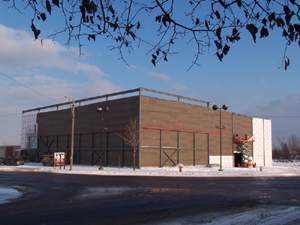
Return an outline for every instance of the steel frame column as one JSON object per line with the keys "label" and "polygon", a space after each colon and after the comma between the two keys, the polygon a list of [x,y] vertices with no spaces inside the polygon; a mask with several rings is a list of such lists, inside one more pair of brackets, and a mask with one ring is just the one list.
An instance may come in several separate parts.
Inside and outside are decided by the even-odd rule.
{"label": "steel frame column", "polygon": [[55,152],[57,152],[58,146],[58,135],[55,135]]}
{"label": "steel frame column", "polygon": [[178,164],[179,164],[181,160],[180,157],[180,133],[181,132],[177,131],[177,145],[178,159],[177,160]]}
{"label": "steel frame column", "polygon": [[124,148],[123,139],[123,133],[125,132],[121,131],[121,154],[120,159],[121,163],[120,161],[120,166],[123,167],[123,146]]}
{"label": "steel frame column", "polygon": [[195,133],[193,133],[193,164],[195,167],[196,163],[196,149],[194,148],[196,148]]}
{"label": "steel frame column", "polygon": [[142,88],[139,88],[139,139],[138,154],[138,168],[141,169],[141,110],[142,112],[141,107],[141,102],[142,92]]}
{"label": "steel frame column", "polygon": [[66,164],[68,159],[69,159],[68,155],[69,153],[69,149],[68,151],[69,147],[69,136],[67,133],[66,138],[66,147],[65,151],[66,157]]}
{"label": "steel frame column", "polygon": [[160,128],[160,167],[162,167],[162,155],[163,151],[162,144],[162,131]]}
{"label": "steel frame column", "polygon": [[222,162],[222,156],[223,158],[222,151],[222,118],[221,113],[222,115],[221,111],[222,113],[222,109],[220,109],[220,171],[221,171],[223,170],[222,165],[223,167]]}
{"label": "steel frame column", "polygon": [[36,162],[38,162],[38,157],[39,147],[39,143],[40,135],[37,139],[37,149],[35,155],[36,158],[35,159]]}
{"label": "steel frame column", "polygon": [[105,141],[104,139],[105,143],[103,144],[105,144],[104,146],[104,150],[105,158],[104,156],[105,159],[104,166],[107,166],[108,165],[107,160],[108,162],[107,151],[107,142],[108,134],[105,130],[105,138],[104,136]]}
{"label": "steel frame column", "polygon": [[[234,113],[232,113],[232,137],[234,137]],[[234,157],[234,143],[232,140],[232,154]]]}
{"label": "steel frame column", "polygon": [[93,165],[93,158],[94,148],[93,150],[94,146],[93,147],[94,143],[93,145],[94,141],[94,133],[91,133],[91,145],[90,158],[90,162],[92,167]]}
{"label": "steel frame column", "polygon": [[209,133],[207,137],[208,141],[208,164],[210,164],[210,135]]}
{"label": "steel frame column", "polygon": [[78,166],[80,163],[80,155],[81,141],[81,135],[82,134],[78,133],[78,146],[76,151],[77,157],[77,161],[76,159]]}
{"label": "steel frame column", "polygon": [[265,126],[265,122],[264,124],[265,120],[263,118],[263,163],[265,167],[265,127],[264,129]]}

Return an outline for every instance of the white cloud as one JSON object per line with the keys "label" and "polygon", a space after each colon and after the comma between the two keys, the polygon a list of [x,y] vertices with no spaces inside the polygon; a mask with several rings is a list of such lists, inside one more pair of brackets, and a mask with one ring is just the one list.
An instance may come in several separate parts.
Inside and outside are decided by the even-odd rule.
{"label": "white cloud", "polygon": [[[62,79],[57,79],[44,75],[32,75],[34,76],[22,77],[22,82],[24,82],[36,79],[34,85],[31,85],[29,89],[23,86],[16,84],[12,81],[0,83],[0,101],[3,107],[0,108],[0,122],[2,129],[0,129],[0,145],[9,144],[18,144],[20,143],[22,111],[30,109],[59,103],[68,101],[63,97],[67,94],[70,98],[81,99],[105,94],[122,91],[121,87],[117,86],[105,79],[93,77],[92,85],[85,84],[71,83]],[[8,116],[12,114],[18,114],[16,115]],[[21,77],[16,79],[21,80]]]}
{"label": "white cloud", "polygon": [[252,110],[253,114],[259,114],[267,116],[296,116],[296,115],[300,116],[299,114],[300,106],[300,90],[289,95],[277,100],[273,101],[266,102],[258,107]]}
{"label": "white cloud", "polygon": [[153,71],[148,71],[147,74],[152,77],[167,81],[171,81],[172,79],[172,78],[165,74],[159,73],[157,73]]}
{"label": "white cloud", "polygon": [[80,71],[93,74],[105,75],[97,66],[82,63],[77,60],[78,56],[78,49],[72,48],[67,49],[58,43],[55,43],[48,39],[42,41],[38,40],[34,41],[32,35],[24,31],[6,27],[0,24],[0,40],[1,38],[0,47],[0,70],[3,72],[10,72],[23,69],[39,68],[55,68],[70,71],[75,73]]}
{"label": "white cloud", "polygon": [[266,102],[263,104],[253,108],[244,114],[254,117],[272,119],[273,144],[277,137],[282,138],[288,138],[292,135],[297,135],[295,136],[300,137],[300,130],[299,126],[300,122],[300,90],[289,95],[277,100],[273,101]]}
{"label": "white cloud", "polygon": [[174,90],[181,91],[189,90],[189,88],[183,85],[179,84],[175,84],[172,86],[176,89]]}
{"label": "white cloud", "polygon": [[[0,129],[0,145],[7,144],[20,144],[22,110],[25,110],[59,103],[68,101],[63,97],[67,95],[71,98],[80,99],[121,91],[122,88],[103,78],[104,73],[96,66],[80,62],[78,56],[78,49],[73,48],[67,49],[58,43],[54,43],[49,40],[43,40],[43,47],[40,41],[33,41],[32,35],[22,30],[17,30],[0,25],[0,73],[0,100],[2,107],[0,109],[0,122],[2,129]],[[73,73],[84,73],[89,75],[78,81],[75,79],[69,80],[70,73],[65,75],[65,71]],[[46,73],[50,73],[47,69],[51,69],[51,75],[55,71],[59,76],[50,76]]]}
{"label": "white cloud", "polygon": [[40,84],[49,83],[47,84],[57,83],[59,80],[55,78],[47,76],[48,75],[39,74],[35,74],[37,75],[29,76],[32,74],[28,74],[27,76],[20,77],[16,77],[13,79],[20,83],[25,84],[33,84],[37,83]]}

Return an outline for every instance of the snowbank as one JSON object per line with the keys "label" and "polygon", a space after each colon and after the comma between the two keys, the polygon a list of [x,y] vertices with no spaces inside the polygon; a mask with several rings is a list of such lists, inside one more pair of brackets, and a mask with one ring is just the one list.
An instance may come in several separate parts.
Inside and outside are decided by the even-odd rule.
{"label": "snowbank", "polygon": [[74,165],[71,172],[69,165],[66,165],[65,169],[57,167],[45,167],[38,163],[26,163],[20,166],[0,166],[0,171],[12,171],[35,172],[44,172],[68,174],[78,174],[101,175],[106,175],[111,176],[115,175],[120,176],[165,176],[188,177],[213,177],[211,176],[220,177],[265,177],[288,176],[300,176],[300,163],[273,162],[273,166],[266,167],[246,168],[237,168],[235,167],[231,168],[225,167],[223,171],[219,171],[219,167],[213,167],[211,168],[203,166],[184,166],[181,173],[178,167],[164,167],[160,168],[156,167],[147,167],[135,170],[134,172],[132,168],[122,167],[124,168],[108,167],[104,167],[104,170],[99,170],[99,166],[88,166]]}

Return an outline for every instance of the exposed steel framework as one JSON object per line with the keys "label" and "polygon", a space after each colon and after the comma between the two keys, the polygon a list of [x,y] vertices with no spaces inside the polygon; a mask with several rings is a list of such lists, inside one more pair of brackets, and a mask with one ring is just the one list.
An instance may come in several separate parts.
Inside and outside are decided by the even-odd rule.
{"label": "exposed steel framework", "polygon": [[[65,152],[67,156],[70,156],[71,152],[69,141],[71,135],[51,135],[47,136],[39,136],[38,141],[44,147],[41,149],[37,149],[36,156],[37,162],[40,162],[43,156],[43,155],[47,155],[51,154],[55,152]],[[100,147],[95,147],[94,145],[95,131],[88,134],[90,137],[90,147],[87,148],[81,147],[81,135],[84,135],[76,132],[77,139],[77,146],[80,146],[74,148],[74,154],[73,156],[74,164],[81,164],[80,158],[80,154],[84,151],[90,151],[90,165],[96,165],[100,161],[101,157],[99,153]],[[103,131],[104,135],[103,160],[103,166],[107,166],[108,159],[107,158],[107,151],[120,151],[120,166],[123,167],[124,151],[127,150],[133,151],[131,147],[124,147],[123,142],[120,142],[120,148],[109,148],[107,144],[108,137],[109,133],[113,133],[116,132],[121,133],[121,137],[123,137],[123,131]],[[65,149],[58,148],[58,138],[64,136],[66,147]],[[67,157],[67,163],[69,163],[69,157]],[[101,133],[100,131],[96,133]]]}
{"label": "exposed steel framework", "polygon": [[[209,109],[209,102],[193,98],[183,96],[169,93],[160,91],[157,91],[145,88],[140,87],[140,88],[128,90],[126,91],[117,92],[109,94],[103,95],[77,100],[75,100],[75,104],[78,103],[80,107],[82,102],[90,101],[98,99],[101,99],[105,98],[107,102],[109,97],[111,97],[128,94],[134,93],[138,92],[141,96],[143,91],[173,97],[177,98],[178,103],[182,99],[205,104]],[[68,102],[64,102],[66,103],[61,103],[47,106],[41,107],[25,110],[22,111],[22,113],[26,113],[36,111],[40,112],[42,110],[46,109],[55,108],[59,111],[59,107],[69,105],[70,103]]]}
{"label": "exposed steel framework", "polygon": [[[141,148],[146,149],[159,149],[160,151],[160,167],[166,166],[165,165],[170,161],[175,165],[181,163],[180,160],[180,151],[188,150],[192,150],[193,152],[193,166],[197,165],[196,164],[196,151],[207,151],[209,156],[210,142],[209,133],[205,132],[190,131],[177,129],[175,129],[171,130],[177,132],[177,146],[175,147],[164,147],[162,144],[162,131],[167,129],[160,128],[156,128],[143,126],[142,129],[146,129],[159,130],[160,134],[159,135],[160,141],[160,145],[158,146],[141,146]],[[180,135],[182,132],[185,133],[192,133],[193,135],[193,146],[192,148],[188,148],[180,147]],[[198,132],[198,134],[203,134],[207,135],[207,147],[205,148],[197,148],[196,145],[196,140],[195,136]],[[167,150],[173,150],[172,154],[167,154],[169,153],[165,151]],[[163,160],[163,153],[167,158],[164,162]],[[177,160],[174,160],[173,156],[177,155]],[[167,130],[170,131],[170,129]]]}

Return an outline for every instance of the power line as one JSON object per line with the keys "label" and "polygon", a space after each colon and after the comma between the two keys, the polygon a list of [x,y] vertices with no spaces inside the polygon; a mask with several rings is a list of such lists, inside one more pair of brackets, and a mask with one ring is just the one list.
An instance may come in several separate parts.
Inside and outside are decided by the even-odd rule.
{"label": "power line", "polygon": [[263,115],[259,116],[255,115],[256,116],[251,115],[247,115],[245,116],[254,117],[261,117],[259,118],[263,117],[268,118],[266,117],[270,117],[285,118],[300,118],[300,116],[275,116],[269,115],[267,116]]}
{"label": "power line", "polygon": [[0,115],[0,117],[12,116],[17,115],[21,115],[23,113],[14,113],[14,114]]}
{"label": "power line", "polygon": [[17,81],[5,74],[1,72],[0,73],[1,74],[7,78],[24,87],[36,93],[37,94],[38,94],[49,99],[60,103],[60,101],[56,100],[41,93],[21,83]]}

